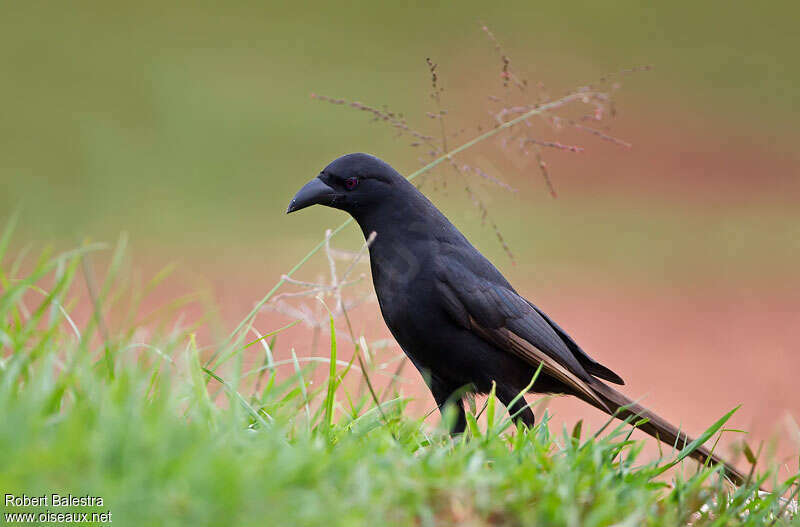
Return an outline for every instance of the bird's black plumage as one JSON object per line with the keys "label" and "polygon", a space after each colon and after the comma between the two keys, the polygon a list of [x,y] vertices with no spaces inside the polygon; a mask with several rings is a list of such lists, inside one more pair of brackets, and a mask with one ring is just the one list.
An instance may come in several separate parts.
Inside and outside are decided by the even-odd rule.
{"label": "bird's black plumage", "polygon": [[[692,441],[670,423],[635,403],[601,380],[623,385],[622,378],[587,355],[568,334],[538,308],[515,291],[506,279],[422,193],[384,161],[366,154],[349,154],[336,159],[296,194],[287,213],[315,204],[322,204],[349,212],[366,235],[377,234],[369,249],[373,281],[384,320],[397,342],[424,377],[440,409],[450,399],[458,408],[457,432],[465,428],[464,408],[456,395],[466,387],[477,393],[488,393],[494,381],[498,398],[507,406],[528,384],[541,363],[543,371],[531,390],[538,393],[560,393],[573,395],[606,412],[624,418],[633,414],[651,419],[640,428],[667,443]],[[534,424],[534,415],[521,399],[508,410],[529,427]],[[696,458],[725,463],[702,447],[694,452]],[[730,478],[741,482],[742,475],[726,463]]]}

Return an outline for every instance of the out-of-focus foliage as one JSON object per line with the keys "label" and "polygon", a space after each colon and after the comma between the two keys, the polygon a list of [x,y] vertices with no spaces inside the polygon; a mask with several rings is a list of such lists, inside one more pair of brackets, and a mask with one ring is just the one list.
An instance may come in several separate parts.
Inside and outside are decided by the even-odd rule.
{"label": "out-of-focus foliage", "polygon": [[[329,108],[309,100],[311,92],[354,98],[416,116],[430,109],[425,56],[438,61],[449,101],[470,100],[477,109],[485,99],[484,87],[498,84],[499,65],[479,25],[486,23],[502,38],[517,67],[555,90],[633,65],[654,64],[656,69],[629,89],[630,97],[660,108],[663,104],[706,113],[721,123],[733,122],[778,134],[795,122],[788,109],[797,107],[797,6],[788,2],[749,4],[674,2],[646,6],[638,3],[464,2],[415,7],[378,3],[353,4],[260,2],[206,3],[148,1],[114,5],[101,2],[13,2],[4,3],[0,20],[0,101],[4,110],[0,125],[0,212],[22,205],[29,211],[21,228],[38,237],[114,235],[125,228],[137,239],[194,245],[197,237],[249,240],[254,233],[307,232],[311,224],[301,217],[289,223],[278,216],[293,190],[333,157],[350,150],[365,150],[383,155],[405,170],[416,167],[416,155],[393,141],[391,132],[378,133],[362,116]],[[280,229],[264,230],[267,223]]]}

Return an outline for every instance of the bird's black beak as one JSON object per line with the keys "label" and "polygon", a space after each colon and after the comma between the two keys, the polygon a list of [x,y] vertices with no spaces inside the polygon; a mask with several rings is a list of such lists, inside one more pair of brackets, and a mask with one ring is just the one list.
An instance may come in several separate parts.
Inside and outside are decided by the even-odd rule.
{"label": "bird's black beak", "polygon": [[299,190],[290,203],[287,210],[287,214],[316,204],[328,205],[332,203],[336,194],[334,190],[317,177],[313,179],[306,184]]}

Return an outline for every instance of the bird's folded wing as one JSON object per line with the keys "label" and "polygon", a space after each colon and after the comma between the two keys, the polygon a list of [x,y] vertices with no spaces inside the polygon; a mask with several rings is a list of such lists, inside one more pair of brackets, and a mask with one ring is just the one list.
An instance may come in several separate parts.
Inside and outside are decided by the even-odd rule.
{"label": "bird's folded wing", "polygon": [[617,374],[605,366],[597,362],[591,357],[576,343],[574,339],[544,312],[528,300],[529,305],[538,312],[554,330],[563,341],[587,372],[594,376],[619,385],[625,385],[624,380]]}
{"label": "bird's folded wing", "polygon": [[593,380],[571,351],[547,321],[523,298],[507,286],[479,277],[452,259],[447,266],[437,265],[437,285],[445,309],[462,325],[496,346],[517,356],[535,367],[542,365],[544,372],[603,407],[607,407],[590,386]]}

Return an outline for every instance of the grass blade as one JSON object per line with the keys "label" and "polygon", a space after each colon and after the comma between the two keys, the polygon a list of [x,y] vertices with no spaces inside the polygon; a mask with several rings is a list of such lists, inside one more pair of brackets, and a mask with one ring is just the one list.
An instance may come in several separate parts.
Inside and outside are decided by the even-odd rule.
{"label": "grass blade", "polygon": [[720,430],[730,418],[740,407],[739,405],[727,413],[717,421],[697,438],[683,448],[675,459],[659,468],[653,475],[656,476],[661,474],[683,461],[688,456]]}

